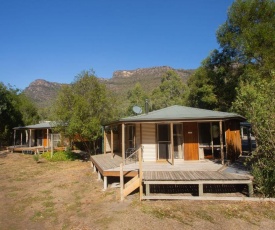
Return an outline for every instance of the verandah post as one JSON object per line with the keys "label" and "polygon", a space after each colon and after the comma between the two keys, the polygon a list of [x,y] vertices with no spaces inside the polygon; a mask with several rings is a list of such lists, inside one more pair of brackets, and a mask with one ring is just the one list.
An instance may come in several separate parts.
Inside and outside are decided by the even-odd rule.
{"label": "verandah post", "polygon": [[222,121],[219,121],[220,136],[220,141],[221,155],[221,159],[223,166],[224,164],[224,155],[223,140],[223,134],[222,125]]}
{"label": "verandah post", "polygon": [[114,140],[113,142],[113,128],[111,125],[111,155],[113,158],[114,155],[114,153],[113,148],[114,150],[113,144]]}
{"label": "verandah post", "polygon": [[125,163],[125,125],[126,124],[122,123],[122,154],[123,166]]}
{"label": "verandah post", "polygon": [[140,179],[139,183],[140,183],[139,187],[140,197],[140,202],[142,199],[143,193],[143,189],[142,182],[143,178],[142,163],[142,150],[140,147],[138,151],[139,159],[139,181]]}
{"label": "verandah post", "polygon": [[120,189],[121,201],[125,200],[124,199],[123,191],[124,187],[124,183],[123,170],[123,163],[121,163],[120,166]]}

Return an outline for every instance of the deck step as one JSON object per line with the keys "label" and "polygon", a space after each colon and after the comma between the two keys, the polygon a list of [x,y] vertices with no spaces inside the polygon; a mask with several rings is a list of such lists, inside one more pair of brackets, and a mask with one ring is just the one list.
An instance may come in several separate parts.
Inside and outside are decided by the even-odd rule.
{"label": "deck step", "polygon": [[[125,189],[124,187],[123,193],[124,197],[125,197],[138,188],[139,188],[140,184],[140,177],[139,179],[138,175],[132,179],[126,184],[125,185]],[[131,182],[130,184],[128,183]]]}

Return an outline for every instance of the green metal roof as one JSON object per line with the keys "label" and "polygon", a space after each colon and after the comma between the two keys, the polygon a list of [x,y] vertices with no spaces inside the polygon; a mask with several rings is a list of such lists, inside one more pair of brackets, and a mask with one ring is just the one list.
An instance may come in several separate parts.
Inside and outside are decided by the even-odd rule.
{"label": "green metal roof", "polygon": [[234,113],[222,112],[203,109],[189,107],[183,106],[176,105],[154,111],[150,112],[147,114],[143,114],[135,116],[128,117],[120,119],[119,122],[137,122],[162,121],[185,120],[216,120],[235,119],[246,120],[245,118],[238,114]]}
{"label": "green metal roof", "polygon": [[13,128],[18,130],[21,129],[50,129],[56,126],[54,124],[53,122],[42,122],[42,123],[31,125],[19,127],[18,127]]}

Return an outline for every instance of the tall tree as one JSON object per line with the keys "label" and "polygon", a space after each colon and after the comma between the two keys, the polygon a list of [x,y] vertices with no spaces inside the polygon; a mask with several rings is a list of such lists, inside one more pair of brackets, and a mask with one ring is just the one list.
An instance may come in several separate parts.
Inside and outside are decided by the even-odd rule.
{"label": "tall tree", "polygon": [[264,77],[270,77],[270,69],[274,68],[275,58],[274,54],[275,40],[275,2],[271,0],[236,0],[229,9],[228,13],[228,17],[225,23],[221,26],[217,32],[217,39],[223,50],[230,50],[233,55],[226,55],[231,57],[235,63],[240,63],[244,65],[248,65],[252,68],[257,70]]}
{"label": "tall tree", "polygon": [[252,173],[254,177],[254,182],[258,191],[259,192],[266,196],[275,196],[275,124],[275,73],[272,81],[264,79],[261,79],[258,75],[255,81],[241,84],[241,89],[238,93],[237,100],[233,103],[234,109],[240,113],[245,115],[252,124],[253,132],[256,138],[257,146],[256,150],[253,154],[251,159],[252,165]]}
{"label": "tall tree", "polygon": [[180,105],[184,104],[185,100],[185,88],[186,88],[182,80],[176,72],[172,70],[169,70],[162,76],[161,83],[155,90],[154,89],[151,95],[151,102],[152,108],[153,110],[158,109],[164,108],[172,105],[176,105],[176,104]]}
{"label": "tall tree", "polygon": [[24,93],[19,93],[18,96],[17,106],[22,116],[22,120],[25,126],[26,125],[35,124],[39,122],[40,116],[38,115],[38,111],[36,106],[35,105]]}
{"label": "tall tree", "polygon": [[230,57],[242,70],[236,89],[236,98],[233,104],[233,109],[242,114],[251,122],[256,137],[257,147],[256,151],[252,154],[252,170],[257,190],[266,196],[275,196],[275,171],[274,167],[275,163],[275,141],[274,136],[275,125],[274,121],[275,115],[275,100],[274,102],[275,74],[275,2],[270,0],[237,0],[232,5],[228,13],[228,20],[218,29],[217,37],[223,51],[227,49],[233,51]]}
{"label": "tall tree", "polygon": [[13,136],[13,132],[12,128],[16,127],[17,126],[24,125],[20,111],[16,105],[17,105],[17,96],[18,90],[10,87],[6,87],[3,83],[0,82],[0,147],[12,144]]}
{"label": "tall tree", "polygon": [[114,117],[112,102],[113,102],[113,98],[109,97],[108,96],[106,87],[98,81],[93,71],[84,71],[77,76],[72,84],[68,86],[63,86],[58,96],[55,107],[56,120],[61,122],[61,128],[65,125],[64,134],[72,139],[76,139],[84,143],[87,152],[96,151],[96,142],[102,134],[101,125]]}
{"label": "tall tree", "polygon": [[141,84],[138,82],[132,89],[128,91],[127,98],[130,104],[129,103],[128,110],[128,114],[126,115],[135,115],[135,113],[133,112],[133,108],[134,106],[138,106],[143,110],[141,111],[145,111],[145,101],[148,97],[146,93],[142,88]]}
{"label": "tall tree", "polygon": [[[217,39],[220,45],[220,49],[212,52],[203,62],[201,67],[205,70],[198,70],[190,80],[188,84],[192,86],[192,90],[189,96],[189,103],[193,105],[201,105],[205,108],[210,108],[224,111],[231,110],[232,102],[236,100],[236,96],[241,82],[254,81],[254,77],[258,77],[271,79],[271,73],[274,68],[275,62],[275,58],[274,54],[275,50],[275,2],[270,0],[236,0],[229,9],[228,13],[228,17],[225,23],[221,25],[217,32]],[[203,96],[212,94],[216,100],[212,100],[210,104],[205,102],[205,97],[197,97],[195,102],[193,91],[203,92]],[[198,74],[205,84],[199,84]],[[201,76],[202,72],[204,76]]]}
{"label": "tall tree", "polygon": [[208,72],[206,68],[200,67],[194,72],[188,80],[188,90],[187,101],[187,105],[194,107],[200,108],[211,109],[216,109],[217,107],[218,101],[217,96],[214,92],[214,85],[211,81],[211,80],[208,76]]}

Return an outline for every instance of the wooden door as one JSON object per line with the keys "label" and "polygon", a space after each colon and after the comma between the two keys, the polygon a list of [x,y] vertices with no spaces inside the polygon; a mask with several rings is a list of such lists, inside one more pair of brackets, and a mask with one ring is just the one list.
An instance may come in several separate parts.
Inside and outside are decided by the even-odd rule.
{"label": "wooden door", "polygon": [[199,160],[198,141],[198,127],[197,123],[193,123],[193,122],[191,123],[184,123],[183,127],[184,145],[184,159],[187,160]]}
{"label": "wooden door", "polygon": [[48,141],[47,130],[42,130],[43,134],[43,141],[42,145],[45,147],[49,146],[48,145]]}

